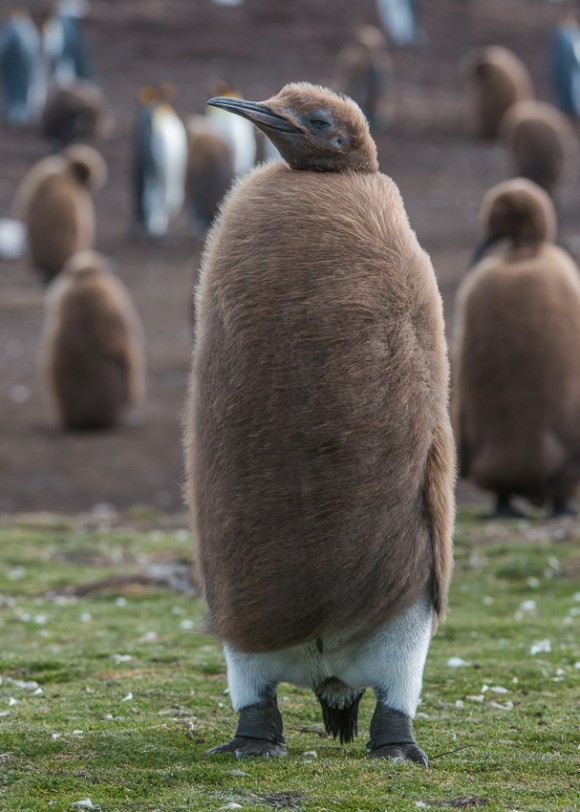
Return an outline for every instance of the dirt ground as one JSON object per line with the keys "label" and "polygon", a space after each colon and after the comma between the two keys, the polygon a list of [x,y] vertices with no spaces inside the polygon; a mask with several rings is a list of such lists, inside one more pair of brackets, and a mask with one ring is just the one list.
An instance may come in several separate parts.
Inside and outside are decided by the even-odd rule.
{"label": "dirt ground", "polygon": [[[247,0],[238,8],[215,5],[211,0],[92,0],[87,32],[100,80],[116,116],[116,127],[111,139],[99,145],[109,165],[110,180],[96,199],[99,250],[110,256],[140,310],[147,336],[148,392],[145,423],[106,433],[65,435],[51,427],[42,394],[36,361],[43,314],[43,292],[26,259],[0,262],[0,512],[31,511],[78,512],[106,502],[121,510],[136,505],[150,505],[167,512],[182,510],[183,467],[180,434],[191,342],[192,241],[185,215],[178,221],[164,245],[129,239],[131,205],[129,181],[131,138],[138,89],[142,83],[171,81],[179,88],[175,104],[180,113],[202,112],[212,81],[220,76],[235,82],[247,99],[265,99],[290,80],[331,84],[335,54],[359,22],[377,22],[374,0]],[[512,48],[528,65],[540,98],[550,99],[547,68],[549,32],[566,3],[526,0],[426,0],[423,5],[424,40],[419,48],[394,50],[396,114],[391,130],[377,137],[382,172],[392,176],[402,191],[412,226],[434,262],[444,299],[447,323],[451,323],[454,293],[474,245],[478,209],[485,189],[510,175],[509,160],[500,147],[471,140],[464,132],[464,90],[459,68],[462,57],[473,45],[495,43]],[[11,131],[0,129],[0,217],[8,216],[16,186],[29,165],[51,149],[36,133]],[[580,248],[578,221],[580,190],[572,174],[559,195],[560,236],[573,251]],[[467,502],[482,499],[476,490],[460,485],[459,497]]]}

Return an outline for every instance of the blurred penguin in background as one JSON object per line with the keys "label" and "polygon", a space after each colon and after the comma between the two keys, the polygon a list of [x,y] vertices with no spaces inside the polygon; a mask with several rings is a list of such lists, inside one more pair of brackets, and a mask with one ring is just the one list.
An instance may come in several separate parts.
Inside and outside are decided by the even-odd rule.
{"label": "blurred penguin in background", "polygon": [[205,232],[211,225],[217,213],[220,202],[234,180],[234,155],[229,143],[212,127],[207,117],[195,115],[185,121],[188,140],[188,150],[186,180],[186,194],[191,217],[194,235]]}
{"label": "blurred penguin in background", "polygon": [[553,195],[557,187],[565,178],[567,173],[574,165],[578,150],[576,136],[571,123],[567,117],[551,104],[531,100],[517,103],[510,107],[501,122],[498,137],[510,154],[516,175],[528,178],[544,188],[549,194]]}
{"label": "blurred penguin in background", "polygon": [[580,116],[580,19],[577,12],[568,12],[553,31],[551,42],[550,59],[551,81],[554,101],[557,106],[564,114],[576,117]]}
{"label": "blurred penguin in background", "polygon": [[41,342],[41,366],[45,385],[58,422],[65,430],[92,430],[112,428],[118,424],[128,409],[137,407],[143,401],[145,384],[144,339],[140,320],[127,290],[120,280],[112,275],[103,256],[92,251],[83,251],[70,258],[58,278],[53,281],[47,291],[45,324]]}
{"label": "blurred penguin in background", "polygon": [[25,223],[30,256],[34,267],[40,274],[44,282],[48,282],[61,271],[64,264],[75,253],[93,247],[96,233],[95,214],[92,193],[98,191],[105,183],[107,172],[105,161],[97,151],[86,145],[72,145],[57,155],[45,158],[36,163],[24,177],[17,191],[14,208],[16,216]]}
{"label": "blurred penguin in background", "polygon": [[56,84],[50,89],[42,116],[41,125],[41,133],[47,139],[54,142],[59,149],[75,141],[101,140],[109,136],[113,128],[113,116],[109,105],[101,88],[91,81],[77,79],[62,85]]}
{"label": "blurred penguin in background", "polygon": [[478,48],[468,54],[463,64],[467,85],[467,129],[476,136],[487,139],[495,139],[504,114],[516,102],[534,99],[534,90],[532,80],[524,63],[510,50],[501,46],[488,46],[482,48]]}
{"label": "blurred penguin in background", "polygon": [[29,126],[36,124],[40,118],[46,97],[47,87],[47,70],[39,31],[27,11],[19,8],[9,14],[0,31],[0,78],[4,99],[4,113],[6,121],[10,124]]}
{"label": "blurred penguin in background", "polygon": [[[477,263],[459,287],[456,299],[454,334],[454,371],[453,406],[461,475],[474,480],[482,488],[495,494],[495,516],[514,517],[522,515],[512,503],[512,496],[524,497],[539,505],[549,503],[554,516],[575,512],[570,502],[580,485],[580,271],[569,254],[554,244],[556,221],[554,206],[546,192],[527,179],[515,178],[493,187],[484,197],[480,217],[481,243],[474,256]],[[491,245],[499,247],[494,254],[484,256]]]}
{"label": "blurred penguin in background", "polygon": [[166,236],[172,219],[180,213],[184,201],[188,146],[186,128],[170,102],[175,90],[169,85],[159,87],[145,86],[139,92],[139,109],[134,139],[133,178],[134,208],[134,220],[136,227],[155,239],[161,239]]}
{"label": "blurred penguin in background", "polygon": [[44,48],[49,63],[51,75],[57,82],[64,83],[77,79],[94,80],[94,73],[88,49],[80,20],[88,12],[88,3],[77,0],[54,0],[47,4],[41,18],[41,26]]}
{"label": "blurred penguin in background", "polygon": [[351,41],[347,43],[339,53],[336,66],[336,87],[341,92],[355,100],[365,115],[371,128],[381,130],[387,126],[392,117],[392,104],[393,64],[387,48],[387,42],[383,33],[378,27],[364,24],[357,29]]}
{"label": "blurred penguin in background", "polygon": [[377,10],[381,24],[395,46],[410,46],[417,45],[421,38],[421,32],[418,25],[418,20],[420,13],[420,0],[377,0]]}
{"label": "blurred penguin in background", "polygon": [[[256,131],[253,124],[246,119],[230,115],[227,111],[210,107],[206,111],[206,115],[211,124],[215,129],[230,146],[234,156],[234,171],[236,176],[243,176],[255,166],[257,157],[257,146]],[[213,84],[211,91],[214,96],[234,98],[241,98],[238,92],[227,82],[220,80]]]}

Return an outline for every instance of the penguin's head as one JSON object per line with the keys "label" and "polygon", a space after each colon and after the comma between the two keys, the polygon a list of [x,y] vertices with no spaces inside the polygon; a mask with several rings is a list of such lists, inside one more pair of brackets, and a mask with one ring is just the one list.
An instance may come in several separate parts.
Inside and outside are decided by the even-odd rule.
{"label": "penguin's head", "polygon": [[514,178],[492,187],[483,198],[480,214],[480,241],[471,264],[475,264],[491,245],[503,239],[509,240],[515,248],[527,247],[534,248],[542,242],[554,240],[556,233],[556,216],[554,206],[548,194],[536,184],[526,178]]}
{"label": "penguin's head", "polygon": [[358,105],[349,98],[324,88],[305,83],[288,84],[275,96],[263,102],[253,102],[231,97],[215,97],[209,100],[208,104],[247,118],[263,131],[278,149],[284,159],[293,169],[326,172],[378,172],[377,150],[369,131],[368,123]]}

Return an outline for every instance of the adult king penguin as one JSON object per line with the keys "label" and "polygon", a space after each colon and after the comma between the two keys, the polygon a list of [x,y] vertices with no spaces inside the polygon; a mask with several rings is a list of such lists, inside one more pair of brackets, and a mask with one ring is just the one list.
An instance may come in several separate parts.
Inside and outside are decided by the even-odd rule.
{"label": "adult king penguin", "polygon": [[285,755],[282,719],[275,700],[279,681],[311,686],[321,703],[326,730],[348,742],[356,732],[358,702],[367,686],[375,691],[377,702],[370,728],[369,755],[428,764],[426,755],[415,743],[412,721],[419,699],[424,663],[436,621],[445,611],[452,556],[454,453],[448,413],[448,366],[440,298],[431,264],[410,226],[395,182],[379,173],[376,149],[363,114],[352,100],[310,84],[291,84],[262,104],[229,97],[212,98],[209,104],[250,119],[269,136],[285,160],[258,167],[231,191],[209,236],[197,292],[197,323],[187,423],[188,483],[198,546],[198,559],[213,630],[224,642],[231,699],[240,719],[234,739],[209,752],[272,756]]}

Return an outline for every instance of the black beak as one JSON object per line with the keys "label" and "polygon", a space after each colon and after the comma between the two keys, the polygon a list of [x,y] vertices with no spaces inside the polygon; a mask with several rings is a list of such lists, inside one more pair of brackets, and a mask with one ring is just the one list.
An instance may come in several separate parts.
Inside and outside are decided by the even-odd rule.
{"label": "black beak", "polygon": [[471,268],[479,262],[490,247],[496,242],[503,238],[503,234],[491,233],[477,245],[469,263],[468,268]]}
{"label": "black beak", "polygon": [[265,105],[260,103],[247,101],[233,97],[223,97],[219,96],[208,99],[207,104],[241,116],[251,121],[259,128],[267,132],[272,130],[277,132],[297,134],[303,132],[300,128],[293,124],[285,118],[275,113]]}

